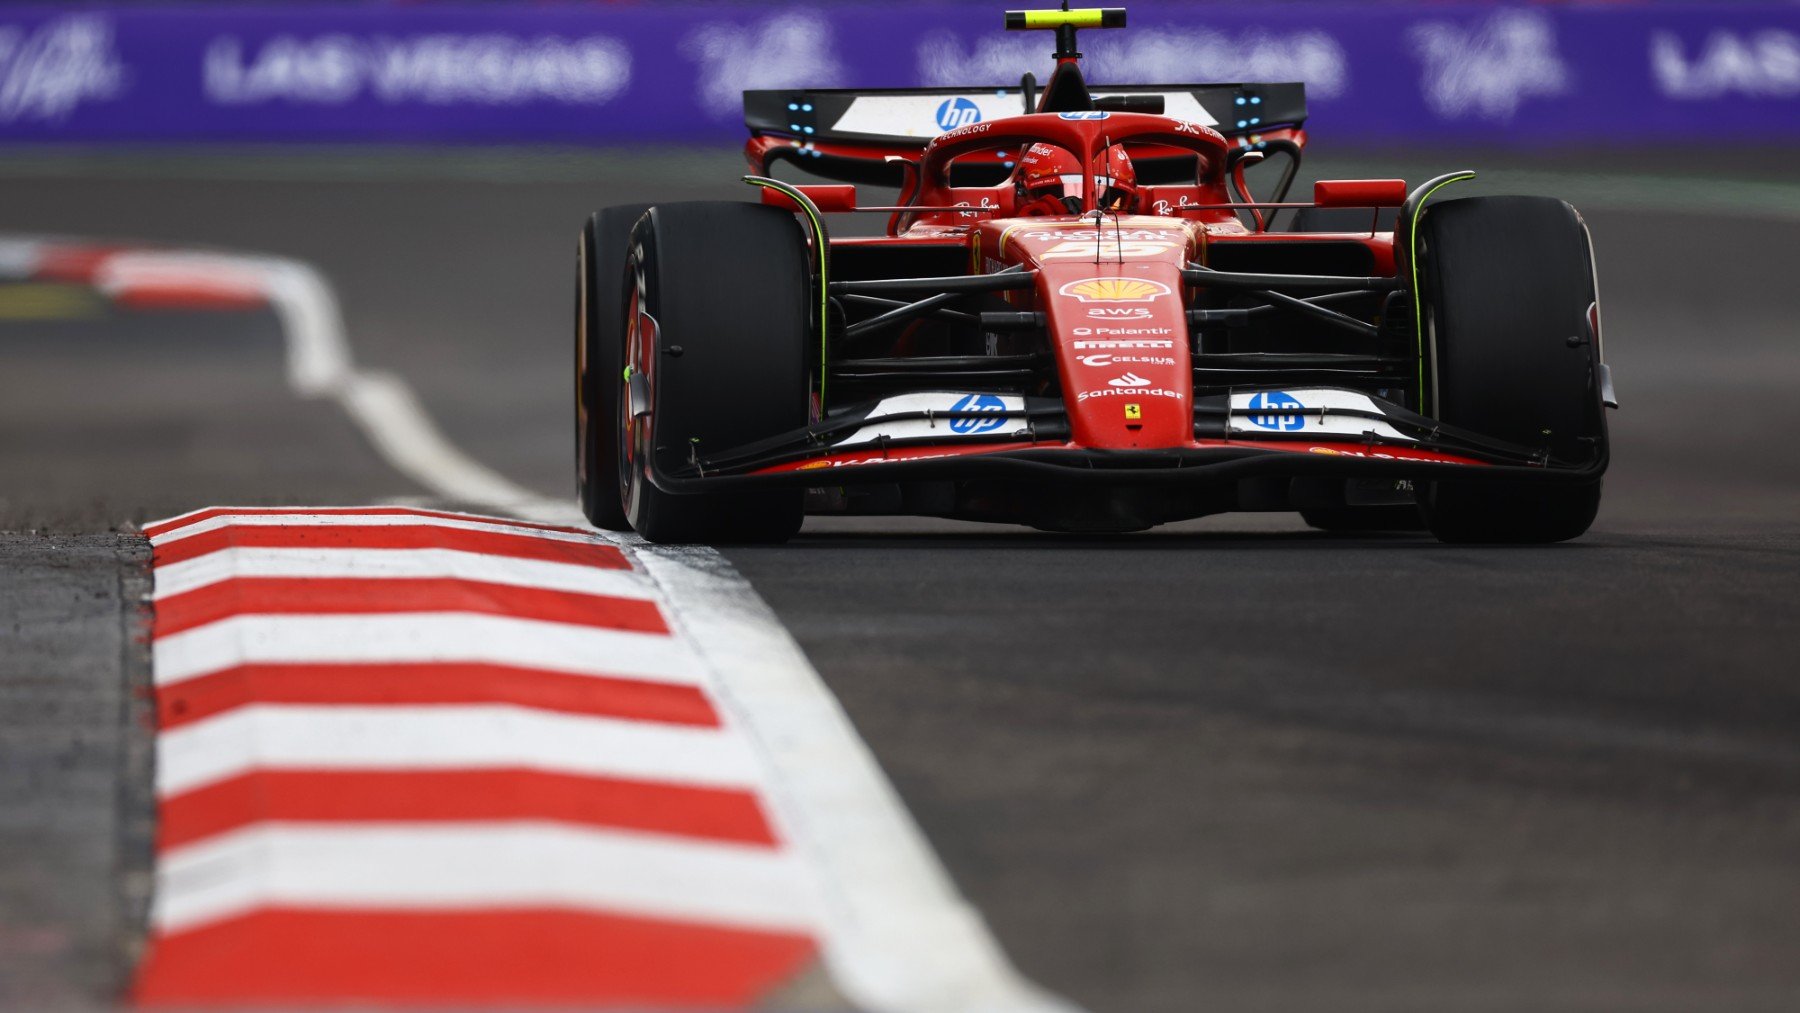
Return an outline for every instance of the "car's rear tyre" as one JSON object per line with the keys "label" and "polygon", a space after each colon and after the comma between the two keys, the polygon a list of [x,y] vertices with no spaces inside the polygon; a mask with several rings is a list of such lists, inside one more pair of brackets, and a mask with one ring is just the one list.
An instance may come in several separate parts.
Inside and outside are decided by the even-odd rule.
{"label": "car's rear tyre", "polygon": [[1305,523],[1315,529],[1336,533],[1363,533],[1389,531],[1419,531],[1426,527],[1418,506],[1412,504],[1352,506],[1304,509],[1299,512]]}
{"label": "car's rear tyre", "polygon": [[692,202],[656,206],[638,222],[631,239],[626,269],[636,284],[627,295],[625,377],[619,428],[621,500],[630,525],[648,540],[665,543],[786,541],[801,527],[804,493],[800,488],[671,493],[657,487],[651,477],[688,469],[690,460],[802,428],[809,418],[810,281],[805,240],[793,215],[780,209],[736,202]]}
{"label": "car's rear tyre", "polygon": [[[1596,366],[1598,338],[1590,322],[1597,300],[1587,229],[1573,208],[1560,200],[1537,197],[1483,197],[1444,202],[1426,212],[1418,237],[1429,385],[1428,413],[1448,424],[1521,445],[1546,450],[1560,462],[1580,464],[1602,451],[1606,437]],[[1419,502],[1428,527],[1439,539],[1450,542],[1550,543],[1578,537],[1593,523],[1600,502],[1601,485],[1598,478],[1587,483],[1440,481],[1424,484]]]}
{"label": "car's rear tyre", "polygon": [[619,415],[620,373],[623,367],[625,269],[632,226],[650,206],[639,204],[610,207],[593,214],[583,228],[578,248],[574,354],[575,362],[575,447],[578,496],[583,513],[595,527],[617,531],[630,530],[619,493],[616,428]]}

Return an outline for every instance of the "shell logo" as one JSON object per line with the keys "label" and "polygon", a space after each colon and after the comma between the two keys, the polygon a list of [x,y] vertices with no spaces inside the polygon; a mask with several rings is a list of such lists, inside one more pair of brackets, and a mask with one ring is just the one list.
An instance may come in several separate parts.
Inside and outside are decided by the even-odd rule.
{"label": "shell logo", "polygon": [[1079,302],[1132,303],[1150,302],[1171,294],[1171,288],[1159,282],[1140,278],[1109,277],[1089,279],[1067,283],[1059,289],[1059,295],[1075,297]]}

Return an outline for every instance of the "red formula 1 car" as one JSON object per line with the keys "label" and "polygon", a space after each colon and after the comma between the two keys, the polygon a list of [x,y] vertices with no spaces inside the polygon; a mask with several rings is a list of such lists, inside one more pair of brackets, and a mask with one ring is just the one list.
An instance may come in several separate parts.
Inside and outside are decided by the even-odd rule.
{"label": "red formula 1 car", "polygon": [[[1328,529],[1427,528],[1445,541],[1551,542],[1581,535],[1597,511],[1608,454],[1604,406],[1612,406],[1588,232],[1569,204],[1538,196],[1426,201],[1470,172],[1450,173],[1409,189],[1402,180],[1319,181],[1310,204],[1285,202],[1305,138],[1301,84],[1233,84],[1091,88],[1081,74],[1075,29],[1123,25],[1122,9],[1008,12],[1008,27],[1056,31],[1055,70],[1042,87],[1028,74],[1013,88],[871,91],[806,90],[746,92],[747,152],[762,202],[704,202],[609,208],[591,216],[580,245],[576,354],[578,482],[584,511],[594,524],[660,541],[782,541],[808,513],[907,514],[1022,523],[1049,530],[1117,533],[1228,510],[1295,510]],[[833,179],[899,185],[894,206],[858,207],[853,185],[794,186],[768,175],[778,161]],[[886,236],[833,239],[829,214],[887,214]],[[1267,157],[1287,164],[1266,203],[1251,197],[1245,170]]]}

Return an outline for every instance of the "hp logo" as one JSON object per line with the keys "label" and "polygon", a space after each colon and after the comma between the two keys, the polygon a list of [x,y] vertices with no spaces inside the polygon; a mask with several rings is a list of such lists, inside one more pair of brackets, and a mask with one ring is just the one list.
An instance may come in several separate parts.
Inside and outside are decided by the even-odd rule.
{"label": "hp logo", "polygon": [[[1005,411],[1005,404],[999,396],[985,394],[969,394],[952,404],[951,412],[966,412],[999,413]],[[954,433],[966,435],[984,433],[1001,427],[1006,420],[997,414],[991,417],[964,417],[954,418],[949,421],[949,428]]]}
{"label": "hp logo", "polygon": [[1278,431],[1294,431],[1302,429],[1306,420],[1302,412],[1305,406],[1290,394],[1278,391],[1254,393],[1248,406],[1253,413],[1247,416],[1250,423],[1261,428]]}
{"label": "hp logo", "polygon": [[981,121],[982,117],[980,109],[974,102],[965,97],[959,96],[941,102],[936,112],[936,122],[941,131],[948,131]]}

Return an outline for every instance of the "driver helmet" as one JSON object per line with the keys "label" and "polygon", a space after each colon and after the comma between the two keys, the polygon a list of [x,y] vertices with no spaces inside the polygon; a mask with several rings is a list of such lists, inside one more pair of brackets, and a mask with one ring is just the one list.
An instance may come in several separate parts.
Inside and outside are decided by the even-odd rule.
{"label": "driver helmet", "polygon": [[1138,204],[1137,178],[1131,160],[1122,145],[1111,145],[1098,157],[1093,176],[1095,189],[1098,194],[1097,207],[1111,214],[1127,214],[1136,212]]}
{"label": "driver helmet", "polygon": [[1024,215],[1045,215],[1078,214],[1082,211],[1083,177],[1078,159],[1066,149],[1053,145],[1037,143],[1030,146],[1020,160],[1016,185],[1018,211]]}
{"label": "driver helmet", "polygon": [[1020,160],[1016,185],[1019,213],[1023,215],[1081,214],[1086,187],[1093,186],[1099,209],[1112,213],[1131,213],[1137,209],[1137,188],[1135,172],[1122,144],[1109,146],[1096,160],[1091,175],[1081,171],[1079,160],[1072,153],[1055,145],[1039,143],[1032,145]]}

